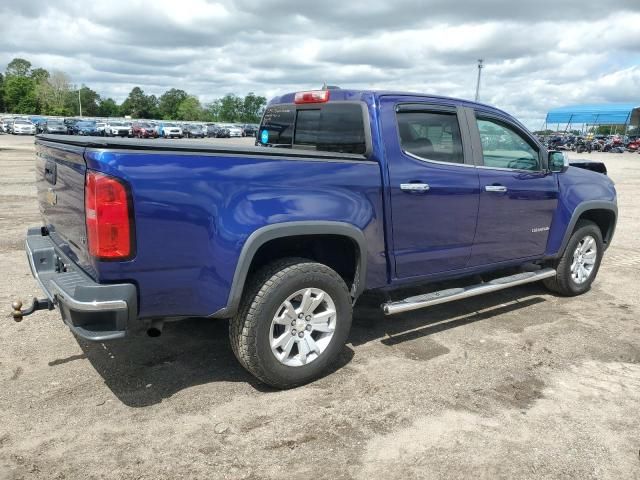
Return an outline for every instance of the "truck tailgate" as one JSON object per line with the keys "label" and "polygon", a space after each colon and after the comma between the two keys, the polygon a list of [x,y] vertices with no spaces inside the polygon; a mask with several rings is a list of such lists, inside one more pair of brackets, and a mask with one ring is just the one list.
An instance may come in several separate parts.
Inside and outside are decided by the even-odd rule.
{"label": "truck tailgate", "polygon": [[53,242],[72,260],[94,277],[93,269],[90,265],[87,249],[86,232],[84,206],[84,191],[86,167],[84,156],[84,147],[51,142],[37,138],[36,143],[36,181],[39,206],[43,221]]}

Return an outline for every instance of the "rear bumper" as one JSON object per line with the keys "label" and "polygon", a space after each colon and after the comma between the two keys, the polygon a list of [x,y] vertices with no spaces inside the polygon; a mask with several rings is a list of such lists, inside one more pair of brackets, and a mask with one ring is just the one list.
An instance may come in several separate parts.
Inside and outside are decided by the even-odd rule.
{"label": "rear bumper", "polygon": [[55,245],[49,236],[43,236],[40,228],[32,228],[28,230],[25,247],[31,271],[45,294],[59,309],[63,320],[75,335],[90,341],[105,341],[124,337],[137,316],[137,292],[134,284],[98,284],[86,274]]}

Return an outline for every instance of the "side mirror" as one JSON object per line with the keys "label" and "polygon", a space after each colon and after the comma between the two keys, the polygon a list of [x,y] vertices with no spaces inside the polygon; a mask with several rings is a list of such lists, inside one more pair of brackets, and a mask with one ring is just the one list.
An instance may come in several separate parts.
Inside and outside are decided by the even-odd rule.
{"label": "side mirror", "polygon": [[557,151],[550,151],[548,155],[548,161],[549,169],[553,172],[561,173],[566,171],[569,166],[569,160],[567,152]]}

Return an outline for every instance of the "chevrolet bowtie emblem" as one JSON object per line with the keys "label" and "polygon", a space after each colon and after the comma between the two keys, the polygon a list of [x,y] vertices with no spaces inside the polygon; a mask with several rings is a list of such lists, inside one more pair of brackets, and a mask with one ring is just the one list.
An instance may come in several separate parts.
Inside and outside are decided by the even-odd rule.
{"label": "chevrolet bowtie emblem", "polygon": [[50,205],[55,206],[57,202],[57,195],[52,189],[48,189],[46,196],[47,200],[47,201]]}

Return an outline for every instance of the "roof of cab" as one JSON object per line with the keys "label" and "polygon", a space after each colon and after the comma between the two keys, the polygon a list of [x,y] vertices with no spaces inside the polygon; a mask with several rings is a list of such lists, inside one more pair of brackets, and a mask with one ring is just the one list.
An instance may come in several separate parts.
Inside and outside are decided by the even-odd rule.
{"label": "roof of cab", "polygon": [[[385,96],[393,96],[418,97],[428,100],[432,100],[436,103],[451,103],[472,108],[479,108],[486,112],[490,112],[510,118],[515,120],[519,123],[513,116],[493,106],[486,104],[463,99],[422,93],[402,91],[382,90],[366,90],[344,89],[331,89],[329,101],[362,101],[368,104],[372,103],[374,99]],[[267,106],[282,104],[293,104],[296,92],[290,92],[274,98],[270,100]]]}
{"label": "roof of cab", "polygon": [[[387,90],[366,90],[344,89],[330,89],[330,101],[365,101],[371,98],[376,98],[384,96],[398,96],[419,97],[441,101],[448,101],[452,103],[475,107],[479,106],[485,109],[495,110],[502,113],[507,113],[490,105],[459,98],[414,92]],[[272,98],[267,105],[293,103],[296,92],[291,92]]]}

